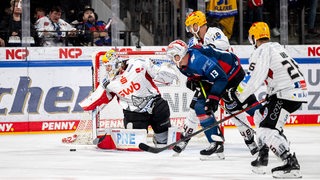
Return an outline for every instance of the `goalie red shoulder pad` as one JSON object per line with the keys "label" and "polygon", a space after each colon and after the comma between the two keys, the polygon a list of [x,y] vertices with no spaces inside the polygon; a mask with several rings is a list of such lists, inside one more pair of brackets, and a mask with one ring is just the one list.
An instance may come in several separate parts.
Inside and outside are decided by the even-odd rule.
{"label": "goalie red shoulder pad", "polygon": [[99,85],[97,89],[86,98],[78,104],[86,111],[93,110],[98,106],[102,105],[103,104],[108,104],[113,98],[113,94],[112,96],[109,92],[108,94],[105,89],[100,85]]}

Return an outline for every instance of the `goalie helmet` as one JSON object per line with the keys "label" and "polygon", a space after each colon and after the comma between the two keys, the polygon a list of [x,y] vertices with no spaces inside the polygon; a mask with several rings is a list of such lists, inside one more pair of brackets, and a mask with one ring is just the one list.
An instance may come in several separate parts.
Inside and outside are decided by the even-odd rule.
{"label": "goalie helmet", "polygon": [[[185,23],[186,29],[187,32],[197,33],[199,31],[200,27],[206,24],[207,24],[207,22],[206,17],[204,13],[200,11],[195,11],[191,13],[187,16]],[[193,30],[193,25],[196,24],[198,25],[198,30],[195,32]]]}
{"label": "goalie helmet", "polygon": [[[171,60],[179,67],[179,64],[184,56],[186,55],[188,48],[188,46],[184,41],[180,40],[175,40],[168,45],[167,50],[167,55],[170,59]],[[180,59],[176,60],[175,56],[179,56],[179,58]]]}
{"label": "goalie helmet", "polygon": [[108,64],[111,63],[109,64],[114,64],[115,62],[116,60],[117,62],[117,55],[115,50],[111,49],[112,50],[107,51],[105,55],[102,57],[102,61],[104,65]]}
{"label": "goalie helmet", "polygon": [[249,33],[248,38],[250,43],[255,46],[256,45],[256,41],[260,39],[265,38],[270,39],[270,33],[269,26],[264,22],[255,22],[257,23],[253,23],[249,30]]}

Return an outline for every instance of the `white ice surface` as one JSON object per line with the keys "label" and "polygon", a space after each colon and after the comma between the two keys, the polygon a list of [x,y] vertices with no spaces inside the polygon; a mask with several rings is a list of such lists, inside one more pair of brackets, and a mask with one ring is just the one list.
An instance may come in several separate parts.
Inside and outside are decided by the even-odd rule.
{"label": "white ice surface", "polygon": [[[273,179],[270,172],[271,168],[283,164],[272,154],[270,157],[267,175],[258,175],[251,172],[250,162],[255,159],[250,154],[236,128],[225,128],[225,136],[226,140],[225,145],[225,160],[199,161],[199,151],[207,146],[204,144],[198,143],[193,141],[181,155],[177,157],[172,157],[173,151],[167,150],[158,154],[153,154],[146,152],[130,152],[107,150],[99,150],[92,146],[83,146],[77,147],[77,151],[73,152],[69,151],[70,147],[61,143],[61,138],[67,134],[33,135],[4,135],[0,136],[0,179],[30,180],[41,179],[67,180],[88,179],[124,180],[128,179],[143,180],[172,180],[179,179],[183,180],[188,179],[200,180],[204,179],[227,180],[260,180]],[[313,127],[285,127],[285,133],[287,137],[291,142],[291,150],[295,152],[301,167],[301,171],[304,179],[320,180],[320,126]]]}

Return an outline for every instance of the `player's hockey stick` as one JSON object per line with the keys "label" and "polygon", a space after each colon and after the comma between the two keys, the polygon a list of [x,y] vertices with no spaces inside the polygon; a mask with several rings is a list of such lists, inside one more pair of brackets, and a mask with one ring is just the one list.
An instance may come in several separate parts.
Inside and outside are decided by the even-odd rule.
{"label": "player's hockey stick", "polygon": [[152,147],[144,143],[140,143],[139,146],[140,149],[147,152],[154,153],[158,153],[168,149],[180,143],[181,142],[185,141],[201,133],[218,125],[232,118],[237,115],[249,110],[258,105],[266,101],[267,100],[263,99],[261,100],[256,102],[250,106],[234,114],[224,118],[219,121],[214,122],[214,123],[209,126],[206,127],[199,130],[194,133],[188,135],[184,137],[177,141],[163,147],[158,148],[156,147]]}
{"label": "player's hockey stick", "polygon": [[227,109],[223,106],[219,104],[220,108],[221,108],[229,114],[231,115],[229,116],[234,116],[235,119],[243,125],[245,126],[249,129],[253,131],[253,133],[256,133],[254,129],[248,125],[239,118],[236,116],[235,117],[233,113],[232,113]]}
{"label": "player's hockey stick", "polygon": [[[220,109],[221,108],[229,114],[231,115],[229,116],[234,116],[235,119],[243,125],[250,129],[255,133],[254,129],[245,123],[239,118],[232,113],[226,108],[220,104],[219,105]],[[199,81],[199,83],[202,93],[206,99],[206,93],[203,86],[201,81]]]}

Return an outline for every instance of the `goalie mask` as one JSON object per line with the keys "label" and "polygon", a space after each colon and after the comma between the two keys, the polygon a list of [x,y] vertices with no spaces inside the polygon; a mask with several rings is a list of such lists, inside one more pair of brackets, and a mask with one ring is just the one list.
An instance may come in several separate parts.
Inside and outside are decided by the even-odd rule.
{"label": "goalie mask", "polygon": [[268,25],[264,22],[255,22],[257,23],[253,23],[249,30],[249,34],[248,37],[249,41],[252,45],[256,46],[256,42],[257,40],[265,38],[266,39],[270,39],[270,31]]}
{"label": "goalie mask", "polygon": [[[186,55],[188,48],[187,44],[184,41],[180,40],[175,40],[168,45],[167,50],[167,55],[170,59],[171,60],[180,68],[180,65],[179,65],[183,57]],[[179,59],[176,58],[176,56],[179,56]]]}
{"label": "goalie mask", "polygon": [[108,72],[113,71],[111,70],[116,70],[117,68],[116,66],[118,62],[119,61],[116,53],[115,50],[109,50],[109,52],[108,50],[104,56],[102,56],[102,62]]}

